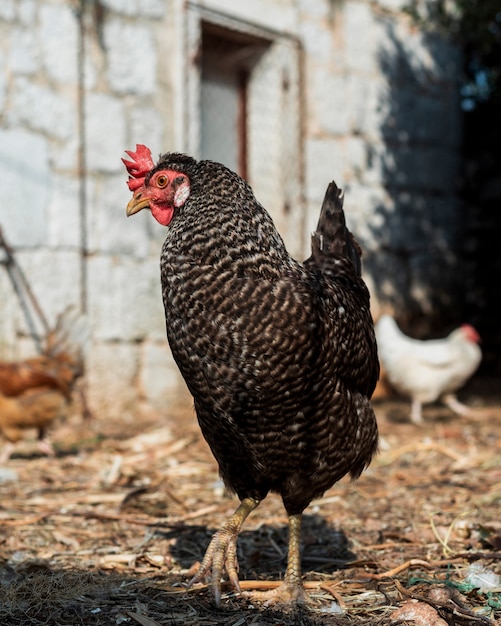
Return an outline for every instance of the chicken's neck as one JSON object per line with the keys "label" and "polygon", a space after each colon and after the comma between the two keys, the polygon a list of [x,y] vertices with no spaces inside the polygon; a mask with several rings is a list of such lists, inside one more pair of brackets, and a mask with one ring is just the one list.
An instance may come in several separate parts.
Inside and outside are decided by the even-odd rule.
{"label": "chicken's neck", "polygon": [[168,263],[173,271],[180,270],[182,265],[196,265],[201,269],[215,273],[230,271],[243,275],[278,276],[297,270],[298,265],[290,256],[270,217],[258,204],[250,210],[235,211],[233,207],[218,207],[191,205],[174,218],[168,230],[162,251],[162,265]]}

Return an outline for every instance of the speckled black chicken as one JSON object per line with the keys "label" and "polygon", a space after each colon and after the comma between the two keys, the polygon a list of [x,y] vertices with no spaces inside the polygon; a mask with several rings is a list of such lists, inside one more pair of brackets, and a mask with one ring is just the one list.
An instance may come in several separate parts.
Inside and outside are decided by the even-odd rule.
{"label": "speckled black chicken", "polygon": [[368,291],[360,276],[360,249],[345,226],[341,193],[333,182],[327,190],[317,229],[312,238],[312,255],[302,264],[290,257],[271,219],[246,182],[221,164],[172,153],[163,155],[155,166],[148,148],[139,145],[125,164],[130,175],[128,183],[134,194],[126,209],[129,216],[148,207],[158,222],[168,228],[161,255],[161,277],[168,338],[175,359],[192,394],[201,430],[217,461],[225,485],[238,495],[241,502],[235,513],[213,537],[192,584],[211,573],[211,587],[216,603],[220,602],[221,578],[225,570],[233,586],[239,590],[236,544],[244,520],[270,491],[280,494],[289,518],[288,562],[283,583],[272,592],[252,593],[252,598],[273,603],[307,602],[309,598],[302,585],[300,559],[300,531],[302,511],[347,473],[357,478],[369,463],[377,447],[377,425],[369,399],[375,387],[379,368]]}

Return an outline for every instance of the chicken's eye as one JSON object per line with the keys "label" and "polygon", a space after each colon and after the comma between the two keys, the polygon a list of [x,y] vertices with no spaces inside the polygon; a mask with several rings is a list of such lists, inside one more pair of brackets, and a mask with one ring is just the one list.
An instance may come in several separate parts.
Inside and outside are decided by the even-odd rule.
{"label": "chicken's eye", "polygon": [[158,187],[162,188],[166,186],[168,182],[168,180],[167,176],[163,175],[158,176],[156,183],[157,182]]}

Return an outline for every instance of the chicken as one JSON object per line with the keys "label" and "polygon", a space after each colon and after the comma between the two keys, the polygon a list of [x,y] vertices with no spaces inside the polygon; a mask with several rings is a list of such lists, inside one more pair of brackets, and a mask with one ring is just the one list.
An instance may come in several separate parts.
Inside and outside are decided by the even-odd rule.
{"label": "chicken", "polygon": [[301,515],[306,507],[345,475],[357,478],[370,462],[377,448],[377,426],[370,399],[378,377],[378,358],[367,288],[360,276],[360,249],[345,226],[341,192],[331,182],[325,196],[318,227],[312,238],[312,255],[302,264],[289,255],[270,217],[245,181],[221,164],[172,153],[163,155],[155,166],[148,149],[140,145],[125,163],[130,175],[129,188],[135,193],[127,207],[128,217],[148,207],[158,222],[168,228],[161,255],[161,278],[168,339],[176,362],[194,399],[194,405],[201,430],[216,459],[225,485],[241,499],[236,512],[214,535],[191,585],[210,575],[211,589],[216,605],[220,603],[223,571],[238,591],[237,537],[244,521],[270,491],[281,495],[289,520],[288,559],[283,583],[272,592],[252,592],[252,599],[273,604],[307,603],[310,599],[302,584],[300,556]]}
{"label": "chicken", "polygon": [[417,424],[422,424],[422,405],[441,400],[453,411],[463,415],[469,412],[469,408],[459,402],[455,394],[475,372],[479,366],[482,357],[479,334],[472,326],[465,324],[455,330],[444,338],[423,341],[409,337],[402,333],[394,319],[386,314],[380,317],[376,325],[376,334],[381,364],[390,383],[398,393],[411,398],[411,421]]}
{"label": "chicken", "polygon": [[16,362],[0,362],[0,430],[7,442],[0,456],[0,462],[6,462],[14,449],[15,443],[22,438],[24,430],[36,428],[38,432],[39,447],[46,454],[53,455],[54,451],[50,442],[45,435],[47,427],[53,422],[65,415],[72,391],[76,382],[83,375],[83,348],[88,338],[89,330],[84,318],[69,310],[60,316],[56,328],[47,335],[44,354],[39,356]]}
{"label": "chicken", "polygon": [[45,430],[54,420],[64,417],[66,406],[66,399],[60,392],[46,387],[39,390],[28,390],[14,398],[0,394],[0,430],[8,442],[2,451],[0,458],[1,463],[7,462],[14,448],[14,444],[21,439],[23,430],[37,428],[39,435],[39,446],[41,451],[50,456],[54,456],[54,451],[50,441],[45,438]]}

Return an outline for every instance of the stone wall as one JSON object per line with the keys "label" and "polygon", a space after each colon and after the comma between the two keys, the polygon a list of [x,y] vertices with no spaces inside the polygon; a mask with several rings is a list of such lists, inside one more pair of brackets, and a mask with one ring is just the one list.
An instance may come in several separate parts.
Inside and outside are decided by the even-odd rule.
{"label": "stone wall", "polygon": [[461,233],[461,222],[457,198],[461,125],[458,86],[461,58],[457,48],[442,38],[419,31],[402,10],[407,2],[398,0],[381,0],[377,2],[302,2],[304,13],[300,22],[300,34],[305,47],[305,90],[307,101],[305,144],[306,188],[310,231],[313,227],[326,180],[334,175],[346,191],[348,222],[363,246],[366,277],[371,288],[375,315],[382,304],[407,315],[445,316],[456,303],[458,252]]}
{"label": "stone wall", "polygon": [[[61,0],[1,0],[0,11],[0,185],[3,191],[0,224],[51,323],[69,303],[87,312],[94,332],[87,354],[87,388],[92,408],[110,415],[135,412],[141,405],[164,411],[170,403],[190,401],[167,348],[159,282],[159,254],[164,232],[146,213],[127,222],[124,209],[129,198],[121,156],[138,142],[148,145],[154,154],[169,149],[184,150],[184,91],[185,3],[181,0],[106,0],[80,3]],[[345,190],[349,223],[365,248],[365,267],[375,306],[387,301],[400,308],[448,306],[451,297],[460,223],[455,193],[460,135],[456,80],[460,60],[456,49],[446,42],[418,31],[402,10],[404,0],[284,0],[241,2],[208,0],[199,4],[276,31],[282,30],[298,38],[302,46],[303,144],[300,158],[303,180],[304,242],[314,227],[327,182],[334,178]],[[35,351],[22,312],[6,273],[0,265],[0,358],[16,359]],[[289,243],[298,235],[292,225],[282,233]]]}

